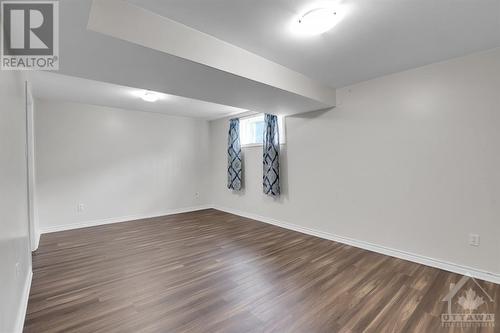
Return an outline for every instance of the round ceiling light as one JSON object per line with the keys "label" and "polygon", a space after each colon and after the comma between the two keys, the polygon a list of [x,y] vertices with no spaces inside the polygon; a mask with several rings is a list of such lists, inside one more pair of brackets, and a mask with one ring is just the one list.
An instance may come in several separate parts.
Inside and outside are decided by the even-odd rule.
{"label": "round ceiling light", "polygon": [[141,97],[144,101],[151,102],[155,102],[160,99],[160,95],[157,93],[150,91],[145,91],[141,96]]}
{"label": "round ceiling light", "polygon": [[301,34],[310,35],[318,35],[323,33],[333,28],[337,24],[339,20],[339,16],[336,9],[332,8],[317,8],[308,11],[302,15],[299,19],[296,27]]}

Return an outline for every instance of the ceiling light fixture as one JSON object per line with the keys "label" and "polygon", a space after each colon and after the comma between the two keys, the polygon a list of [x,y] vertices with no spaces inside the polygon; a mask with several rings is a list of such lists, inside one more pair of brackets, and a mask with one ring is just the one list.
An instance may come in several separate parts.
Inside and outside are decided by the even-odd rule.
{"label": "ceiling light fixture", "polygon": [[141,97],[144,101],[151,102],[155,102],[159,100],[160,98],[160,94],[150,91],[144,91],[146,92],[142,93]]}
{"label": "ceiling light fixture", "polygon": [[296,21],[294,25],[293,29],[297,33],[303,35],[318,35],[323,33],[333,28],[340,20],[341,16],[340,16],[337,8],[327,7],[322,7],[309,10],[300,16]]}

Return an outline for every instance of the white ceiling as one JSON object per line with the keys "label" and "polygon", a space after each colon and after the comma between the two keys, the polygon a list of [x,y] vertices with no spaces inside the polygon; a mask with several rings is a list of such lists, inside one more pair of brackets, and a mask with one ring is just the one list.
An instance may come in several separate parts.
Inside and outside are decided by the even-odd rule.
{"label": "white ceiling", "polygon": [[336,91],[332,88],[286,67],[202,32],[140,7],[121,0],[93,0],[88,22],[87,30],[129,42],[150,49],[211,68],[223,73],[233,75],[239,78],[252,81],[257,84],[276,88],[300,96],[317,101],[328,107],[334,106],[336,102]]}
{"label": "white ceiling", "polygon": [[[65,0],[59,2],[60,18],[60,73],[66,75],[125,86],[151,90],[254,111],[281,114],[322,109],[332,106],[316,100],[260,82],[226,72],[192,61],[87,29],[92,0]],[[147,37],[149,35],[143,31],[140,22],[130,19],[130,25]]]}
{"label": "white ceiling", "polygon": [[107,83],[47,72],[39,71],[33,71],[25,73],[32,86],[33,95],[37,98],[60,101],[64,101],[97,105],[133,110],[161,113],[165,114],[200,118],[205,119],[214,119],[248,111],[242,109],[173,95],[161,94],[161,98],[155,102],[148,102],[141,100],[140,95],[145,91],[142,89],[134,88]]}
{"label": "white ceiling", "polygon": [[306,9],[337,1],[295,0],[129,0],[133,3],[248,50],[334,87],[340,87],[392,73],[475,52],[500,46],[500,0],[339,0],[340,6],[346,11],[344,19],[330,31],[318,37],[298,37],[290,31],[291,20]]}
{"label": "white ceiling", "polygon": [[[291,32],[290,25],[296,17],[306,9],[323,5],[314,0],[127,0],[130,2],[247,50],[333,87],[339,87],[435,62],[500,46],[500,0],[339,0],[341,7],[345,9],[345,18],[330,31],[317,37],[298,37]],[[160,51],[86,29],[92,0],[60,0],[60,74],[77,77],[94,81],[73,81],[69,78],[41,77],[34,88],[45,98],[72,99],[76,101],[86,96],[83,102],[212,119],[239,110],[281,113],[315,110],[325,108],[325,104],[304,96]],[[153,106],[137,100],[133,101],[115,97],[124,91],[125,87],[157,91],[186,98],[175,97]],[[131,19],[129,24],[140,30],[141,25]]]}

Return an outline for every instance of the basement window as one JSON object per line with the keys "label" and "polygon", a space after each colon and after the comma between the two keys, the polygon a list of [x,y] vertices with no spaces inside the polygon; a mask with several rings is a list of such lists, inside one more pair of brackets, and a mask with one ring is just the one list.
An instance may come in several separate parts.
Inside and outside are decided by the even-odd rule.
{"label": "basement window", "polygon": [[[254,115],[240,118],[240,142],[242,147],[263,146],[264,129],[265,125],[264,118],[264,114]],[[285,144],[285,139],[284,116],[278,116],[278,129],[280,138],[280,144]]]}

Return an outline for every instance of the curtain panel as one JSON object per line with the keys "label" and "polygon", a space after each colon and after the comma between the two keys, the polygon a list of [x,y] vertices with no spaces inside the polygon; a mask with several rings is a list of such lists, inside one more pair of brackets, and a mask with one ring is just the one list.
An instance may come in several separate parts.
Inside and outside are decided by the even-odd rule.
{"label": "curtain panel", "polygon": [[227,181],[227,185],[228,189],[232,190],[237,191],[241,190],[242,186],[242,165],[241,152],[239,124],[239,118],[230,119],[229,127],[227,152],[228,154]]}
{"label": "curtain panel", "polygon": [[280,196],[279,160],[280,148],[278,122],[277,115],[265,114],[265,119],[263,143],[263,192],[268,195],[275,197]]}

